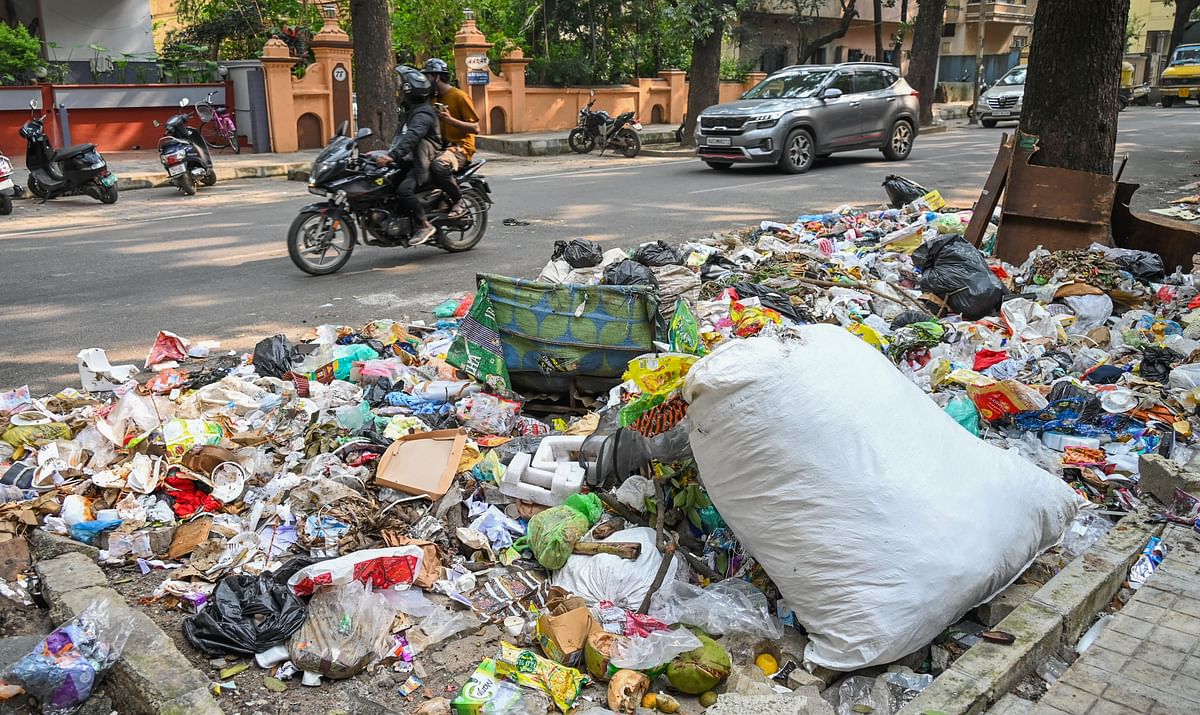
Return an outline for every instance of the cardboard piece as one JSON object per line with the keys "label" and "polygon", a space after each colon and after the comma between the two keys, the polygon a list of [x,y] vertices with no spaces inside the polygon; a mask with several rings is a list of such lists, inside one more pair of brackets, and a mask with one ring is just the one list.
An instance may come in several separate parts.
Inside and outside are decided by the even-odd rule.
{"label": "cardboard piece", "polygon": [[537,620],[536,637],[543,651],[549,658],[565,665],[576,666],[582,662],[585,644],[589,635],[601,629],[587,607],[577,607],[559,615],[543,615]]}
{"label": "cardboard piece", "polygon": [[423,495],[435,499],[442,497],[451,486],[466,442],[466,430],[439,430],[430,432],[407,435],[398,439],[389,446],[378,462],[375,481],[378,486],[390,488],[412,495]]}
{"label": "cardboard piece", "polygon": [[8,540],[0,543],[0,578],[6,581],[15,581],[21,573],[28,570],[31,564],[31,557],[26,538],[11,538]]}
{"label": "cardboard piece", "polygon": [[198,546],[208,540],[213,520],[209,518],[202,518],[184,524],[176,530],[167,554],[167,558],[173,560],[192,553]]}

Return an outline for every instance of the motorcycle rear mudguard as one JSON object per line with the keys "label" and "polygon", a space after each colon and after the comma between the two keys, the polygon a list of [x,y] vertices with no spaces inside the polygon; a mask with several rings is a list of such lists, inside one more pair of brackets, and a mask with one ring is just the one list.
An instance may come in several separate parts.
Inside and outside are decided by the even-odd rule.
{"label": "motorcycle rear mudguard", "polygon": [[338,219],[347,224],[352,246],[359,243],[357,227],[353,218],[342,209],[332,202],[325,201],[309,204],[301,208],[299,212],[300,215],[309,214],[319,214],[336,216]]}

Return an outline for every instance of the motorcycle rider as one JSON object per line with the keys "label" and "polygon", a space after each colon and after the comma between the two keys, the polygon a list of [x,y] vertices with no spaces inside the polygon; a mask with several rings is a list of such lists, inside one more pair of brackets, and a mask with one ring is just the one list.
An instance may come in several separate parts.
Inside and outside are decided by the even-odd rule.
{"label": "motorcycle rider", "polygon": [[413,217],[415,229],[409,245],[417,245],[429,242],[438,231],[429,221],[416,195],[417,188],[429,180],[430,168],[433,158],[443,146],[438,117],[430,101],[433,91],[432,83],[424,74],[412,67],[399,64],[395,69],[400,81],[402,100],[407,110],[404,124],[399,127],[386,153],[376,158],[378,164],[387,165],[395,161],[407,160],[411,162],[409,170],[397,188],[396,195],[401,205]]}
{"label": "motorcycle rider", "polygon": [[475,152],[475,135],[479,130],[479,118],[468,94],[449,83],[450,75],[447,63],[439,58],[429,58],[421,71],[433,82],[435,96],[439,100],[438,113],[441,120],[442,135],[449,143],[449,147],[437,156],[431,168],[433,183],[445,192],[451,203],[448,217],[453,219],[462,217],[466,212],[462,202],[462,194],[455,175],[468,164]]}

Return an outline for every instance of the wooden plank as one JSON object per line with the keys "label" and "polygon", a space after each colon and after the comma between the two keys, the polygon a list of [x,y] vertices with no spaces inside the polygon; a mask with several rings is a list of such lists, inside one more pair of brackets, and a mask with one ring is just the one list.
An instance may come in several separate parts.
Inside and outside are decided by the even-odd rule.
{"label": "wooden plank", "polygon": [[1005,188],[1012,159],[1013,145],[1008,134],[1003,133],[1000,148],[979,199],[976,204],[964,238],[978,249],[981,245],[987,226]]}

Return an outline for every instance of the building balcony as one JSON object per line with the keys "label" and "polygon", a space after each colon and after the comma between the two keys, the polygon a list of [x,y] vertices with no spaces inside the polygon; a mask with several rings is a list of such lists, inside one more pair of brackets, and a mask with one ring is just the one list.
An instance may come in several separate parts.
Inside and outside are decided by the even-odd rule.
{"label": "building balcony", "polygon": [[998,1],[968,2],[966,6],[966,19],[968,23],[978,22],[982,8],[983,15],[985,22],[1021,25],[1030,25],[1033,21],[1034,10],[1024,2],[1009,1]]}

